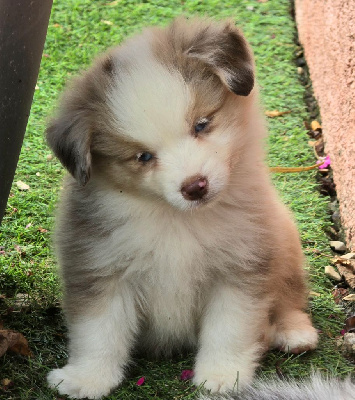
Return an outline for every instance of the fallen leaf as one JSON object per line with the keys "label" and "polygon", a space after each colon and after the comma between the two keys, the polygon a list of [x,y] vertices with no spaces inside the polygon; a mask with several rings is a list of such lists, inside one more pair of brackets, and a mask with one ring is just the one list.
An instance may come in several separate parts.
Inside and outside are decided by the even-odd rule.
{"label": "fallen leaf", "polygon": [[321,131],[322,129],[322,128],[318,121],[317,120],[313,120],[311,123],[311,129],[314,131]]}
{"label": "fallen leaf", "polygon": [[9,385],[11,382],[11,380],[7,378],[3,379],[3,381],[2,379],[1,384],[5,386],[9,386]]}
{"label": "fallen leaf", "polygon": [[282,111],[275,110],[271,111],[265,111],[265,115],[272,118],[275,117],[281,116],[287,114],[291,113],[291,111],[290,110],[286,111]]}
{"label": "fallen leaf", "polygon": [[349,286],[353,289],[355,289],[355,275],[352,269],[353,268],[348,268],[348,267],[341,264],[337,264],[337,268],[340,274],[345,280]]}
{"label": "fallen leaf", "polygon": [[111,25],[109,26],[113,25],[113,22],[106,20],[101,20],[101,22],[107,25]]}
{"label": "fallen leaf", "polygon": [[184,381],[192,379],[194,375],[194,371],[192,370],[183,370],[180,376],[180,380]]}
{"label": "fallen leaf", "polygon": [[60,24],[56,23],[52,25],[54,26],[53,27],[57,28],[62,27]]}
{"label": "fallen leaf", "polygon": [[22,355],[30,357],[33,356],[29,348],[27,339],[20,333],[15,331],[9,330],[0,330],[0,356],[4,355],[8,350],[16,353]]}
{"label": "fallen leaf", "polygon": [[324,153],[324,141],[322,137],[321,137],[317,139],[314,146],[314,150],[317,156],[321,158]]}
{"label": "fallen leaf", "polygon": [[333,297],[336,304],[339,304],[343,297],[344,296],[348,294],[348,290],[343,288],[335,288],[332,292]]}
{"label": "fallen leaf", "polygon": [[309,294],[309,298],[311,298],[311,299],[315,297],[319,297],[322,295],[318,293],[313,291],[310,291]]}
{"label": "fallen leaf", "polygon": [[41,227],[41,225],[38,229],[39,232],[44,233],[48,232],[48,230],[44,228]]}
{"label": "fallen leaf", "polygon": [[355,314],[352,315],[346,319],[345,324],[345,328],[347,332],[354,333],[355,331]]}
{"label": "fallen leaf", "polygon": [[25,183],[24,182],[19,180],[19,181],[16,182],[17,187],[21,190],[24,191],[29,190],[30,188],[30,186]]}
{"label": "fallen leaf", "polygon": [[115,0],[115,1],[108,3],[104,4],[107,6],[113,6],[118,5],[119,1],[120,0]]}
{"label": "fallen leaf", "polygon": [[348,301],[355,302],[355,294],[350,294],[348,295],[343,298],[343,300]]}
{"label": "fallen leaf", "polygon": [[137,382],[136,383],[137,386],[141,386],[143,385],[145,381],[145,377],[144,376],[140,378],[139,378]]}
{"label": "fallen leaf", "polygon": [[26,255],[26,251],[22,250],[22,249],[19,245],[15,245],[14,248],[20,256],[22,256]]}

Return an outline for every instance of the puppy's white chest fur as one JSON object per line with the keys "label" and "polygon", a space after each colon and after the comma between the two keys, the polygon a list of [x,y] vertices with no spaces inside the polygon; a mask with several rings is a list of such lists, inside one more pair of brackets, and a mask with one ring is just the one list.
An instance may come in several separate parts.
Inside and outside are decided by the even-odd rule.
{"label": "puppy's white chest fur", "polygon": [[[197,330],[197,317],[199,313],[201,292],[199,290],[201,280],[205,280],[206,256],[202,245],[194,235],[186,222],[175,220],[173,225],[163,220],[157,221],[148,229],[142,230],[136,225],[141,223],[150,225],[149,218],[132,224],[131,229],[136,235],[136,256],[126,271],[127,278],[131,280],[133,285],[138,288],[141,301],[142,315],[144,323],[143,340],[152,346],[158,344],[160,350],[167,352],[165,348],[171,348],[172,344],[189,347],[195,343]],[[137,232],[141,232],[138,238]]]}

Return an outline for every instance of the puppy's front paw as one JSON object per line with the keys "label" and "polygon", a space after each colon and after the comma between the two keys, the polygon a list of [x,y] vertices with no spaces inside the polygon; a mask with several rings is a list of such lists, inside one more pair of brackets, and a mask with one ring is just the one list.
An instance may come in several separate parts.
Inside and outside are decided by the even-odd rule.
{"label": "puppy's front paw", "polygon": [[60,394],[67,395],[71,398],[82,399],[80,398],[98,399],[109,394],[109,392],[121,382],[123,377],[116,373],[116,374],[111,371],[107,371],[103,375],[102,370],[98,369],[95,371],[72,365],[66,365],[64,368],[52,370],[47,376],[47,380],[50,387],[58,390]]}
{"label": "puppy's front paw", "polygon": [[249,370],[248,368],[244,369],[239,372],[237,368],[235,368],[231,371],[227,371],[222,368],[219,371],[217,367],[212,370],[208,371],[205,369],[202,371],[196,370],[193,382],[197,387],[201,385],[206,389],[213,393],[218,392],[223,393],[228,392],[232,392],[237,391],[249,384],[250,384],[253,376],[253,370]]}
{"label": "puppy's front paw", "polygon": [[302,329],[297,330],[297,329],[282,331],[276,334],[274,342],[273,347],[285,352],[296,354],[315,349],[317,345],[318,339],[318,335],[316,329],[311,326],[307,326]]}

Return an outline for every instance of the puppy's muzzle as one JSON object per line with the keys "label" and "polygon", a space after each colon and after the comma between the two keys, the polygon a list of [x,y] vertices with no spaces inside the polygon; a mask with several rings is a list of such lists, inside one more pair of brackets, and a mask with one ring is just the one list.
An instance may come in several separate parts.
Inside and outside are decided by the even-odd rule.
{"label": "puppy's muzzle", "polygon": [[198,176],[197,178],[196,176],[189,179],[184,182],[181,188],[181,192],[184,198],[191,201],[203,199],[208,192],[208,182],[207,178]]}

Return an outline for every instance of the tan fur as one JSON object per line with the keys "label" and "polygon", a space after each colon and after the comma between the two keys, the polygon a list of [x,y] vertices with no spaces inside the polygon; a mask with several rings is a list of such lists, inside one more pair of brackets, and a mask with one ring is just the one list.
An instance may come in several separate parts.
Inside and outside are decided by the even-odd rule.
{"label": "tan fur", "polygon": [[[165,29],[153,28],[113,49],[99,60],[69,87],[47,132],[49,144],[73,177],[67,176],[57,219],[56,245],[64,286],[64,307],[69,329],[69,362],[64,368],[52,371],[48,377],[49,384],[72,397],[100,398],[121,382],[132,351],[138,345],[149,354],[168,354],[187,348],[197,349],[194,382],[214,391],[233,390],[238,376],[240,388],[250,383],[260,356],[269,346],[297,352],[315,348],[318,336],[304,310],[306,306],[306,289],[301,248],[296,228],[288,212],[278,199],[263,161],[264,122],[259,109],[257,88],[253,88],[254,70],[251,52],[241,34],[231,23],[178,19]],[[182,195],[182,186],[199,183],[199,179],[207,179],[207,193],[193,201]],[[151,160],[143,161],[139,158],[146,152],[153,154]],[[195,127],[202,121],[209,121],[200,131]]]}

